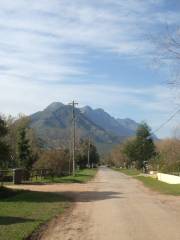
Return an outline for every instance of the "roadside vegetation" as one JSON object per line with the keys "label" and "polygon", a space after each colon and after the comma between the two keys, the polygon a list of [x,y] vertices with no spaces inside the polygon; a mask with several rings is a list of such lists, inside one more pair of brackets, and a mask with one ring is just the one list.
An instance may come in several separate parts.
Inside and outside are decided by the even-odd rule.
{"label": "roadside vegetation", "polygon": [[93,178],[97,172],[97,168],[89,169],[83,169],[76,172],[75,176],[71,176],[55,177],[51,178],[53,177],[39,178],[41,177],[35,178],[33,180],[33,182],[36,183],[68,183],[85,183]]}
{"label": "roadside vegetation", "polygon": [[180,184],[170,184],[159,181],[155,178],[140,175],[143,173],[147,173],[151,170],[169,174],[180,175],[180,141],[177,137],[173,139],[170,139],[154,141],[153,137],[150,129],[146,123],[142,123],[137,130],[136,136],[127,140],[123,143],[114,148],[106,160],[107,164],[111,166],[115,170],[124,173],[133,177],[143,182],[145,186],[146,186],[153,190],[157,191],[161,193],[175,195],[180,195]]}
{"label": "roadside vegetation", "polygon": [[146,123],[142,123],[137,130],[135,138],[130,138],[125,141],[114,148],[110,154],[106,158],[104,162],[112,167],[127,169],[136,169],[142,172],[147,172],[151,170],[169,174],[180,175],[180,140],[176,132],[176,137],[171,139],[159,140],[154,140],[154,136],[151,134],[151,130]]}
{"label": "roadside vegetation", "polygon": [[145,186],[155,191],[159,192],[163,194],[168,194],[178,196],[180,196],[180,184],[170,184],[162,182],[155,178],[140,175],[142,172],[136,169],[126,169],[112,168],[112,169],[125,174],[131,176],[136,179],[142,182],[144,185]]}
{"label": "roadside vegetation", "polygon": [[7,183],[12,183],[13,174],[12,169],[15,168],[22,169],[21,172],[22,183],[30,183],[34,184],[41,183],[85,183],[94,177],[97,171],[98,170],[92,167],[96,167],[99,161],[99,155],[95,145],[87,139],[80,140],[77,147],[76,160],[75,158],[77,170],[75,176],[71,176],[72,172],[72,162],[71,153],[69,147],[60,146],[56,149],[48,148],[44,142],[36,136],[35,132],[30,127],[30,119],[20,115],[17,119],[10,117],[0,117],[0,239],[5,240],[21,240],[27,238],[32,232],[37,231],[38,227],[55,216],[63,212],[70,204],[68,199],[57,193],[39,192],[19,190],[13,190],[7,187]]}
{"label": "roadside vegetation", "polygon": [[69,201],[59,194],[42,192],[38,192],[19,190],[13,190],[6,188],[0,188],[0,239],[7,240],[21,240],[27,238],[33,231],[37,230],[39,226],[47,221],[53,217],[62,213],[69,205]]}
{"label": "roadside vegetation", "polygon": [[[11,169],[18,168],[23,169],[23,175],[24,181],[30,181],[38,178],[51,181],[63,182],[66,181],[71,181],[72,167],[72,160],[71,151],[69,150],[69,146],[60,146],[57,148],[49,148],[43,140],[36,136],[36,134],[33,129],[30,128],[30,119],[24,116],[20,116],[16,119],[11,117],[0,117],[0,182],[8,182],[12,181],[12,173]],[[80,139],[80,140],[76,147],[78,150],[76,151],[75,160],[77,169],[83,170],[81,169],[96,167],[99,162],[99,155],[96,147],[93,142],[88,139]],[[75,181],[84,181],[82,175],[84,173],[78,172]],[[88,175],[83,177],[88,179],[89,174],[94,171],[90,171]]]}
{"label": "roadside vegetation", "polygon": [[146,171],[149,161],[157,156],[156,148],[154,143],[153,136],[151,136],[151,131],[149,127],[146,123],[142,122],[139,126],[136,133],[136,137],[130,138],[126,140],[122,143],[114,148],[107,158],[105,159],[105,163],[111,166],[119,168],[126,168],[128,169],[135,168],[138,170],[142,170]]}
{"label": "roadside vegetation", "polygon": [[135,176],[135,178],[143,182],[144,185],[155,191],[157,191],[164,194],[176,195],[176,196],[180,195],[180,184],[170,184],[162,182],[156,179],[151,177],[141,176]]}
{"label": "roadside vegetation", "polygon": [[140,174],[141,172],[141,171],[134,168],[135,169],[130,168],[132,169],[128,169],[124,168],[125,169],[121,168],[114,168],[116,167],[112,168],[112,169],[123,173],[130,176],[136,176]]}

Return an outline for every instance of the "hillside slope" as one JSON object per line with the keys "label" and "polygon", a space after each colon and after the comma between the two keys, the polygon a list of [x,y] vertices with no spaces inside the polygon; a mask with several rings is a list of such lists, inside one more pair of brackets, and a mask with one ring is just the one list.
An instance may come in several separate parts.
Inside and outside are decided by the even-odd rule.
{"label": "hillside slope", "polygon": [[[110,150],[113,146],[126,138],[135,134],[135,126],[134,129],[131,125],[138,126],[138,124],[132,120],[127,120],[132,122],[129,126],[126,119],[124,120],[116,119],[111,116],[102,109],[97,109],[93,110],[91,107],[87,106],[81,109],[75,108],[76,122],[76,133],[77,143],[80,139],[84,139],[89,137],[96,143],[98,147],[100,152],[106,151]],[[72,134],[72,106],[61,104],[63,103],[55,102],[46,107],[43,111],[40,111],[30,116],[31,120],[31,126],[36,132],[41,139],[45,142],[45,146],[50,148],[69,147],[70,141]]]}

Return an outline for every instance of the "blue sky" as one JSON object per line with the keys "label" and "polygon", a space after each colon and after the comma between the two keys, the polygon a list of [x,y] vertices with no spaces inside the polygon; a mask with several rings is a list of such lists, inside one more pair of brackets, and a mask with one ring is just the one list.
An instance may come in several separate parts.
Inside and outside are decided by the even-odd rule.
{"label": "blue sky", "polygon": [[[0,112],[15,115],[19,113],[29,114],[42,109],[52,102],[57,101],[68,103],[73,99],[79,102],[80,106],[89,105],[95,108],[103,108],[115,117],[124,118],[128,117],[138,121],[146,120],[154,130],[173,113],[178,107],[179,102],[178,91],[169,87],[166,83],[172,76],[173,62],[166,59],[165,63],[159,63],[157,59],[160,53],[160,49],[153,39],[162,39],[167,28],[177,32],[180,21],[180,1],[176,0],[76,0],[0,0],[0,87],[1,91],[0,100]],[[180,116],[177,117],[157,133],[159,137],[172,136],[173,128],[178,125]]]}

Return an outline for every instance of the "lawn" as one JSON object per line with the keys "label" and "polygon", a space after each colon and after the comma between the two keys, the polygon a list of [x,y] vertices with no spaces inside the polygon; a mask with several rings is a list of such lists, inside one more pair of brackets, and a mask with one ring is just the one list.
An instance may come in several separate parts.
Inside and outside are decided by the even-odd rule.
{"label": "lawn", "polygon": [[55,216],[63,212],[65,208],[66,208],[70,205],[67,199],[59,194],[54,193],[38,192],[18,190],[4,190],[0,190],[0,239],[5,240],[21,240],[27,237],[42,224],[50,219]]}
{"label": "lawn", "polygon": [[135,178],[143,182],[145,186],[149,187],[151,189],[159,192],[164,194],[168,194],[177,196],[180,195],[180,184],[171,184],[165,183],[151,177],[139,176],[135,176]]}
{"label": "lawn", "polygon": [[140,174],[141,172],[139,170],[135,169],[124,169],[116,168],[112,168],[112,169],[120,172],[130,176],[136,176]]}
{"label": "lawn", "polygon": [[46,178],[42,178],[33,179],[33,182],[48,183],[85,183],[90,180],[94,177],[97,171],[97,169],[93,168],[95,169],[86,169],[80,170],[76,172],[75,176],[70,176],[58,177],[50,178],[52,177]]}

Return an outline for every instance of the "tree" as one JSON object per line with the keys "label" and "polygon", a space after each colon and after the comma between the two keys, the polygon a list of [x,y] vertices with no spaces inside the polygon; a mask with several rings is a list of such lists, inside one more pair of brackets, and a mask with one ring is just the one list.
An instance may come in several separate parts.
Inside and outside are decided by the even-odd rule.
{"label": "tree", "polygon": [[23,115],[20,115],[16,118],[15,118],[11,116],[7,116],[5,119],[6,124],[8,128],[8,133],[5,137],[6,142],[7,142],[10,147],[10,153],[9,166],[14,168],[22,166],[22,165],[19,159],[19,146],[18,146],[20,138],[20,133],[24,128],[26,133],[26,137],[29,141],[29,144],[31,152],[31,160],[32,162],[37,161],[40,150],[44,146],[42,141],[38,138],[33,129],[29,128],[30,122],[30,118]]}
{"label": "tree", "polygon": [[137,168],[139,169],[143,168],[144,164],[144,162],[149,162],[150,159],[154,157],[155,157],[156,154],[155,147],[152,136],[151,135],[151,131],[149,127],[146,123],[141,123],[138,128],[137,130],[136,137],[136,158]]}
{"label": "tree", "polygon": [[26,130],[25,128],[21,128],[19,131],[18,149],[18,157],[20,165],[20,166],[24,167],[29,170],[30,169],[32,168],[33,162],[33,158],[30,146],[29,141],[26,136]]}
{"label": "tree", "polygon": [[76,155],[76,161],[80,168],[86,168],[88,163],[88,150],[89,152],[89,162],[90,166],[92,166],[98,164],[99,160],[99,154],[98,154],[96,146],[91,142],[90,143],[88,139],[85,140],[81,140],[78,149],[79,147],[79,149]]}
{"label": "tree", "polygon": [[129,138],[131,139],[127,139],[123,144],[122,148],[122,152],[126,157],[125,165],[127,169],[128,168],[131,167],[134,163],[138,161],[138,156],[136,151],[137,149],[136,143],[137,145],[137,143],[135,138]]}
{"label": "tree", "polygon": [[138,169],[142,169],[144,166],[145,162],[148,163],[151,158],[155,157],[156,153],[155,147],[152,136],[151,135],[149,126],[145,123],[141,123],[138,128],[136,134],[136,138],[129,140],[128,140],[124,146],[123,152],[125,153],[129,161],[129,163],[135,162],[136,166]]}
{"label": "tree", "polygon": [[33,167],[36,169],[49,169],[53,175],[61,176],[63,174],[68,172],[69,168],[69,158],[70,158],[68,150],[61,149],[61,150],[52,149],[50,150],[45,150],[41,153],[40,157],[37,162],[34,163]]}
{"label": "tree", "polygon": [[9,147],[7,143],[6,143],[4,138],[7,134],[8,133],[8,129],[6,125],[6,123],[0,116],[0,167],[4,168],[8,167],[9,153]]}
{"label": "tree", "polygon": [[154,167],[154,169],[160,170],[163,172],[170,172],[168,173],[175,172],[180,172],[180,140],[176,139],[163,139],[165,140],[158,141],[156,144],[157,151],[158,153],[157,158],[153,159],[152,164]]}
{"label": "tree", "polygon": [[180,84],[180,73],[179,69],[180,63],[180,28],[179,26],[171,28],[167,25],[163,32],[162,32],[161,36],[153,37],[153,39],[152,40],[156,47],[156,53],[155,51],[156,59],[156,64],[158,63],[168,65],[168,69],[171,68],[171,78],[169,81],[170,84],[176,87],[178,86],[179,88]]}

